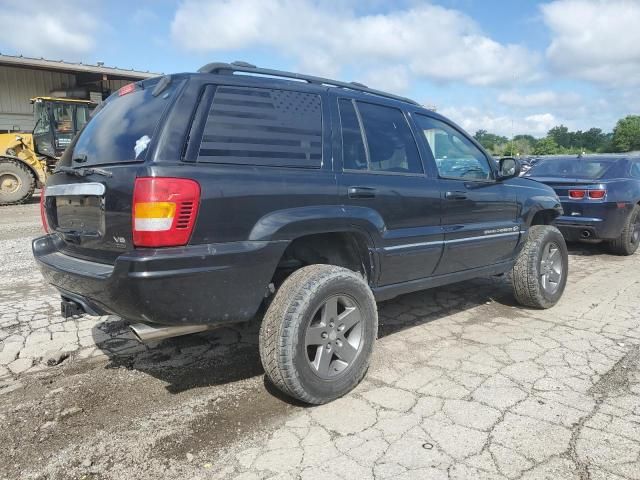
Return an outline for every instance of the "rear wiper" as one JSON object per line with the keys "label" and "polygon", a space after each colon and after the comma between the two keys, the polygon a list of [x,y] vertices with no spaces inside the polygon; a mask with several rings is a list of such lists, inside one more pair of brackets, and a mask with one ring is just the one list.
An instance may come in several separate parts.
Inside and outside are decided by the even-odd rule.
{"label": "rear wiper", "polygon": [[107,177],[111,177],[113,173],[103,169],[91,167],[74,168],[66,166],[58,166],[53,173],[61,172],[71,174],[80,177],[84,177],[88,175],[95,174],[102,175]]}

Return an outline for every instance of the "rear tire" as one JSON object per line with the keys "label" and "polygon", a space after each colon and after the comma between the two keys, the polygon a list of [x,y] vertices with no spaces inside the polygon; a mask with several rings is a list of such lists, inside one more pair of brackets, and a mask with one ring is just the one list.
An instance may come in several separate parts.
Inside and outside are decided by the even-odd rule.
{"label": "rear tire", "polygon": [[537,225],[530,227],[526,244],[520,253],[513,268],[512,279],[515,298],[522,305],[535,308],[546,309],[551,307],[557,303],[561,297],[565,288],[568,274],[568,253],[564,238],[557,228],[549,225]]}
{"label": "rear tire", "polygon": [[640,243],[640,205],[636,205],[632,210],[623,227],[620,237],[608,243],[609,250],[616,255],[627,256],[631,255],[636,252]]}
{"label": "rear tire", "polygon": [[287,395],[309,404],[324,404],[344,395],[357,386],[366,373],[376,337],[378,323],[376,303],[370,288],[360,275],[345,268],[328,265],[311,265],[297,270],[287,278],[277,292],[265,315],[261,325],[259,346],[262,363],[267,376],[275,386]]}
{"label": "rear tire", "polygon": [[7,205],[24,203],[32,197],[36,185],[36,181],[34,176],[27,166],[20,162],[15,160],[4,158],[0,158],[0,205]]}

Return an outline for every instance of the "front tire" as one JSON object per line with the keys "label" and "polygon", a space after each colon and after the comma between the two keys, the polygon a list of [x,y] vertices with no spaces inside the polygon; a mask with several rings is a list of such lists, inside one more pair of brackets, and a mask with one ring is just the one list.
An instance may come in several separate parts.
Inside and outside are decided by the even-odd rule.
{"label": "front tire", "polygon": [[36,183],[34,176],[26,165],[18,161],[5,158],[0,158],[0,205],[7,205],[24,203],[31,198],[35,189]]}
{"label": "front tire", "polygon": [[568,253],[565,241],[559,230],[555,227],[547,225],[538,225],[530,227],[526,244],[520,253],[513,268],[512,279],[515,298],[522,305],[535,308],[546,309],[555,305],[561,297],[565,288],[568,274]]}
{"label": "front tire", "polygon": [[370,288],[360,275],[345,268],[328,265],[311,265],[297,270],[287,278],[277,292],[262,321],[259,344],[262,363],[266,374],[273,384],[285,394],[309,404],[323,404],[343,396],[359,384],[366,372],[377,334],[378,319],[376,303]]}
{"label": "front tire", "polygon": [[608,246],[611,252],[617,255],[628,256],[634,254],[640,244],[640,205],[636,205],[631,212],[624,225],[620,237],[610,242]]}

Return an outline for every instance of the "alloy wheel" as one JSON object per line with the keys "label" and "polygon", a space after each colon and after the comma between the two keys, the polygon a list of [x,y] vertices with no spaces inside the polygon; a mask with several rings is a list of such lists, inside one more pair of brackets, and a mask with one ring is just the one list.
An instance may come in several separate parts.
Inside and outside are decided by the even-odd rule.
{"label": "alloy wheel", "polygon": [[540,277],[541,285],[545,292],[552,295],[557,291],[561,284],[563,271],[563,262],[560,247],[554,242],[550,242],[545,245],[540,264]]}
{"label": "alloy wheel", "polygon": [[313,372],[322,379],[330,379],[346,371],[354,362],[360,353],[362,344],[362,313],[360,308],[352,298],[344,295],[334,295],[325,300],[314,314],[311,321],[307,327],[305,335],[305,348],[308,362]]}

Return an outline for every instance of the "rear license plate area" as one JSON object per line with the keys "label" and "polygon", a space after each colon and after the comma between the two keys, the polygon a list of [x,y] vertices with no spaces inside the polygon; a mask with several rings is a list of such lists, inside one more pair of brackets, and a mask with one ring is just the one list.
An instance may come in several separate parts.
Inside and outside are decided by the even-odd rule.
{"label": "rear license plate area", "polygon": [[95,196],[59,196],[55,198],[56,214],[56,231],[83,234],[93,236],[100,235],[104,230],[104,217],[102,205],[102,198]]}

